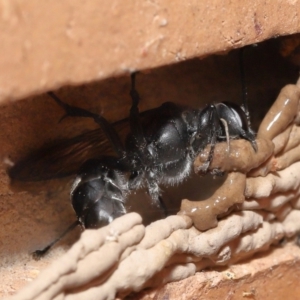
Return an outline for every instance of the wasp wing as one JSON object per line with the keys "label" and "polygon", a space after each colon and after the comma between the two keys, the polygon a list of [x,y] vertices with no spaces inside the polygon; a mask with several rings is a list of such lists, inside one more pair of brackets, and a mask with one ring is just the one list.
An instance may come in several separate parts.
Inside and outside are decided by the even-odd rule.
{"label": "wasp wing", "polygon": [[[103,131],[99,128],[82,134],[70,139],[59,140],[40,149],[30,154],[16,164],[9,170],[8,173],[12,180],[33,182],[65,177],[77,173],[82,164],[89,159],[105,155],[115,155],[115,154],[110,144]],[[129,123],[127,118],[112,124],[120,136],[125,136],[129,131]]]}
{"label": "wasp wing", "polygon": [[[73,138],[57,141],[38,150],[30,154],[13,166],[8,172],[9,175],[13,181],[34,182],[47,180],[61,178],[77,173],[82,164],[89,159],[105,156],[116,155],[109,141],[101,128],[95,130],[89,131]],[[144,129],[153,125],[153,121],[163,119],[171,114],[165,102],[162,106],[145,111],[139,114],[141,123]],[[129,118],[125,118],[112,124],[114,128],[124,142],[130,130]]]}

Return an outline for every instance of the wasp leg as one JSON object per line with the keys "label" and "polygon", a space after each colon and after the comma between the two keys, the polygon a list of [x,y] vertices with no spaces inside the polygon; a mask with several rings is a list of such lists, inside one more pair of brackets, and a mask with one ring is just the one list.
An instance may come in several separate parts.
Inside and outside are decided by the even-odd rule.
{"label": "wasp leg", "polygon": [[130,94],[132,101],[132,106],[131,106],[129,119],[131,132],[137,145],[139,149],[144,149],[147,143],[145,138],[140,120],[139,114],[139,110],[138,106],[140,99],[140,97],[135,87],[135,83],[136,73],[132,73],[131,76],[131,87]]}
{"label": "wasp leg", "polygon": [[251,129],[249,132],[243,131],[245,130],[240,129],[240,135],[243,139],[248,140],[252,145],[252,147],[256,153],[258,149],[257,147],[257,144],[255,139],[255,135],[252,131]]}
{"label": "wasp leg", "polygon": [[40,250],[37,250],[32,253],[34,259],[37,260],[38,260],[43,256],[58,242],[68,233],[72,231],[73,229],[79,225],[79,221],[76,221],[70,225],[58,238],[53,241],[48,245],[44,248]]}
{"label": "wasp leg", "polygon": [[211,162],[213,158],[215,146],[216,144],[216,133],[213,128],[210,142],[210,149],[208,157],[206,161],[203,166],[203,172],[205,173],[207,172]]}
{"label": "wasp leg", "polygon": [[166,217],[170,214],[168,214],[168,210],[161,196],[158,197],[160,210],[162,211],[165,217]]}
{"label": "wasp leg", "polygon": [[208,169],[213,158],[215,146],[216,145],[219,128],[219,117],[215,106],[213,105],[209,105],[205,108],[204,108],[200,115],[200,119],[201,119],[205,120],[201,122],[203,122],[198,129],[198,132],[201,133],[204,138],[202,141],[200,138],[200,142],[199,146],[198,153],[204,149],[208,144],[210,144],[210,148],[207,160],[206,161],[201,168],[201,172],[206,173],[207,173]]}
{"label": "wasp leg", "polygon": [[166,206],[161,196],[161,191],[157,182],[154,178],[147,176],[148,191],[154,204],[161,210],[165,217],[168,216],[168,211]]}
{"label": "wasp leg", "polygon": [[[138,106],[140,99],[140,97],[135,87],[135,83],[136,73],[131,73],[131,89],[130,94],[132,101],[132,105],[130,111],[130,118],[129,116],[131,132],[133,136],[133,140],[135,141],[139,154],[141,160],[144,165],[148,165],[153,163],[154,159],[148,151],[147,148],[147,143],[140,120],[139,114],[139,110]],[[167,208],[160,194],[160,190],[158,184],[155,179],[151,178],[148,175],[146,179],[148,184],[148,191],[154,203],[158,206],[165,216],[168,216]]]}
{"label": "wasp leg", "polygon": [[65,110],[66,114],[63,118],[68,117],[66,116],[77,117],[81,117],[92,118],[101,128],[104,132],[107,138],[111,143],[114,149],[119,157],[125,157],[125,150],[119,136],[113,127],[103,116],[96,114],[93,113],[81,108],[75,106],[71,106],[67,104],[62,101],[52,92],[48,92],[48,95],[52,98]]}

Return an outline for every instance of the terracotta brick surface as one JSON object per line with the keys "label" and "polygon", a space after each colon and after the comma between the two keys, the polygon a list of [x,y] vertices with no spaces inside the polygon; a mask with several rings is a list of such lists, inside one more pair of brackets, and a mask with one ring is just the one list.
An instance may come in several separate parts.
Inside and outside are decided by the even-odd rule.
{"label": "terracotta brick surface", "polygon": [[226,0],[200,1],[196,0],[186,1],[175,0],[141,1],[132,0],[124,1],[119,0],[107,1],[93,0],[85,2],[79,0],[69,1],[25,1],[13,0],[1,2],[0,35],[1,44],[0,53],[0,101],[20,98],[68,84],[79,84],[102,79],[137,69],[146,69],[173,63],[195,57],[202,57],[215,52],[221,52],[281,35],[291,34],[299,31],[300,0],[252,1]]}

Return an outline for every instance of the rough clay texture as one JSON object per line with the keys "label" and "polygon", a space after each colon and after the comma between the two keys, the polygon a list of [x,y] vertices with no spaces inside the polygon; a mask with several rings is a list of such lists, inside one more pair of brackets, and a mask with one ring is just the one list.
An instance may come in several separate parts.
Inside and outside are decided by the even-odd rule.
{"label": "rough clay texture", "polygon": [[[181,215],[169,217],[151,224],[145,228],[139,215],[135,213],[128,214],[113,221],[110,225],[98,230],[88,230],[83,233],[79,241],[65,254],[58,259],[33,282],[12,298],[15,299],[113,299],[117,296],[121,298],[133,292],[138,292],[145,288],[159,286],[166,283],[183,279],[193,275],[198,271],[214,266],[227,266],[252,256],[257,252],[269,250],[272,244],[277,244],[284,239],[294,237],[300,229],[300,210],[298,210],[298,192],[300,181],[300,162],[292,159],[293,163],[277,173],[270,172],[267,176],[248,177],[241,182],[235,171],[229,170],[228,180],[239,185],[237,198],[243,200],[235,201],[231,189],[225,189],[221,186],[207,201],[206,210],[197,210],[197,205],[204,201],[194,201],[194,206],[180,212]],[[288,126],[298,124],[297,116],[300,97],[300,79],[297,84],[284,87],[263,121],[257,135],[262,139],[273,139],[274,144],[278,135],[285,131]],[[236,157],[247,156],[250,148],[246,148],[243,141],[235,141]],[[231,280],[243,277],[240,270],[234,271],[235,266],[223,273]],[[286,257],[278,268],[284,270],[288,264],[298,264],[299,258],[296,253],[292,259]],[[241,292],[244,297],[252,297],[261,292],[255,285]],[[203,233],[198,221],[208,216],[216,221],[212,223],[205,219],[211,226]],[[262,165],[268,158],[276,160],[274,150],[279,146],[275,144],[261,162]],[[228,156],[229,149],[223,152],[223,160],[220,160],[220,169]],[[238,162],[233,162],[233,167],[239,170]],[[195,169],[199,168],[199,161],[195,160]],[[225,215],[229,208],[233,208],[230,213]],[[292,110],[286,108],[291,106],[297,108]],[[262,149],[258,147],[258,157]],[[254,201],[254,206],[246,207]],[[217,285],[219,279],[215,279],[214,284]],[[259,273],[265,272],[264,266]],[[215,147],[224,147],[222,143]],[[242,142],[239,150],[238,142]],[[164,294],[167,288],[161,290]],[[163,296],[158,294],[158,300]],[[254,163],[253,168],[258,168]],[[221,203],[217,199],[222,199]],[[215,168],[212,164],[211,169]]]}
{"label": "rough clay texture", "polygon": [[263,253],[256,255],[249,260],[235,264],[225,269],[219,268],[196,273],[195,275],[177,282],[170,283],[164,286],[154,290],[148,290],[129,299],[142,300],[176,299],[207,299],[211,300],[228,299],[236,300],[245,299],[270,299],[274,300],[289,299],[298,299],[300,291],[299,286],[294,282],[297,282],[300,274],[300,255],[300,251],[298,246],[293,244],[289,244],[282,248],[273,248]]}
{"label": "rough clay texture", "polygon": [[193,0],[187,2],[178,0],[139,1],[131,0],[125,2],[121,0],[105,1],[95,0],[84,2],[79,0],[54,2],[50,1],[31,1],[14,0],[0,2],[0,38],[2,45],[0,52],[0,70],[6,70],[0,73],[0,102],[17,99],[36,94],[68,84],[75,85],[102,79],[136,70],[147,69],[169,64],[195,57],[203,57],[213,53],[226,51],[277,36],[300,32],[300,0],[281,0],[267,1],[257,0],[249,2],[245,1],[214,0],[209,2]]}

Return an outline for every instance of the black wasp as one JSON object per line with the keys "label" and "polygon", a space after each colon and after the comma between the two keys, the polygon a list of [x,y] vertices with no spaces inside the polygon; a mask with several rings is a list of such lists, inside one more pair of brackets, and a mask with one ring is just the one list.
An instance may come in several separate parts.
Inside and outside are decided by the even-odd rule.
{"label": "black wasp", "polygon": [[[202,109],[194,109],[167,102],[158,107],[140,114],[138,106],[140,98],[135,86],[135,74],[131,74],[131,94],[132,104],[128,119],[115,123],[120,129],[127,122],[130,130],[123,143],[115,127],[102,116],[78,107],[71,106],[63,102],[52,92],[47,93],[65,110],[67,116],[92,118],[101,128],[102,133],[95,137],[96,130],[71,140],[60,149],[51,149],[28,157],[10,170],[10,177],[21,180],[41,180],[68,175],[70,170],[51,170],[51,160],[67,149],[72,157],[84,152],[85,144],[93,144],[99,153],[93,153],[95,158],[87,160],[81,167],[71,189],[71,200],[79,222],[83,228],[97,228],[106,225],[116,218],[126,213],[125,202],[131,191],[145,187],[148,191],[154,204],[158,205],[167,214],[167,210],[161,196],[160,185],[172,185],[179,184],[191,174],[193,160],[206,146],[210,144],[210,151],[204,172],[208,169],[217,142],[233,139],[247,139],[256,151],[255,133],[251,130],[245,111],[238,105],[231,103],[225,103],[211,104]],[[28,171],[26,167],[32,161],[46,159],[49,172],[41,178],[38,171],[37,179],[33,175],[28,177]],[[101,156],[100,148],[105,149],[108,140],[114,150],[114,155]],[[107,141],[102,138],[104,133]]]}

